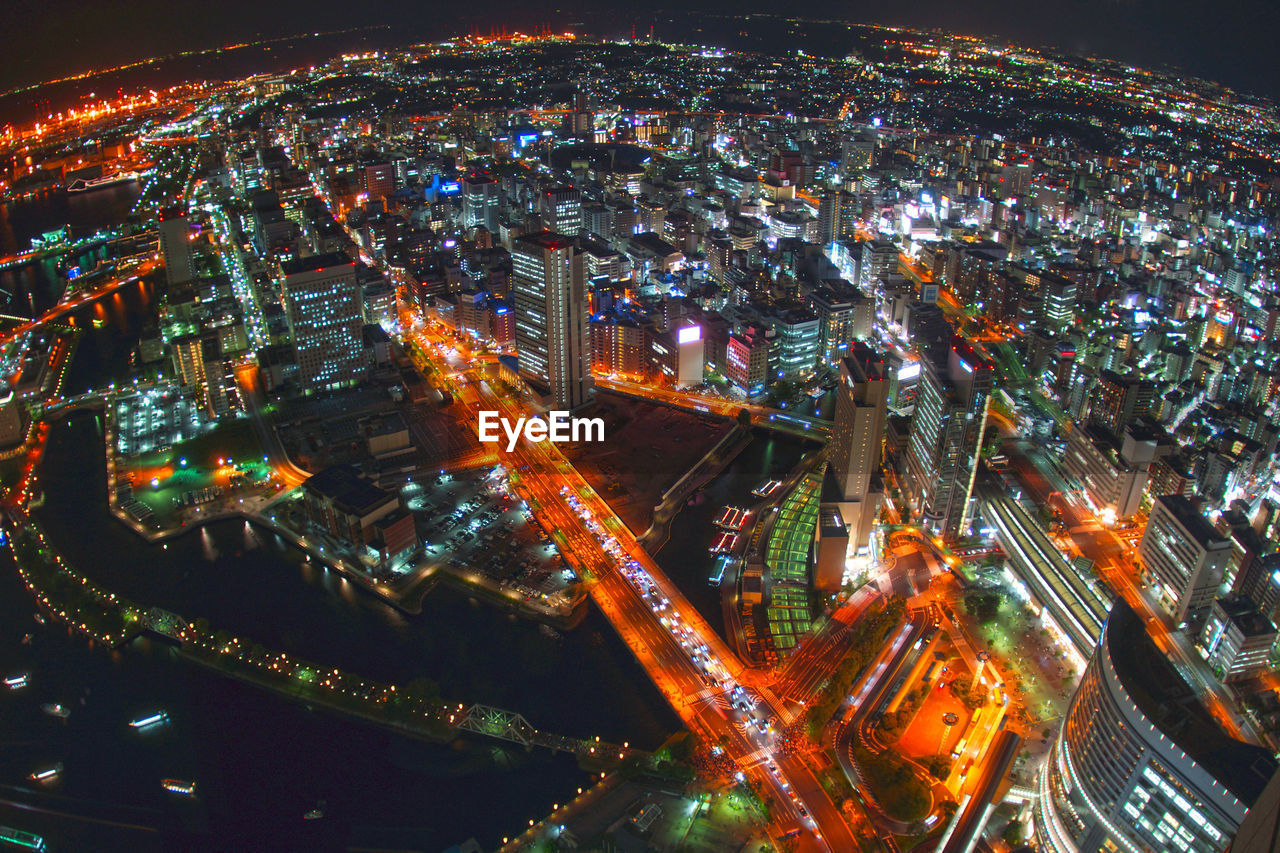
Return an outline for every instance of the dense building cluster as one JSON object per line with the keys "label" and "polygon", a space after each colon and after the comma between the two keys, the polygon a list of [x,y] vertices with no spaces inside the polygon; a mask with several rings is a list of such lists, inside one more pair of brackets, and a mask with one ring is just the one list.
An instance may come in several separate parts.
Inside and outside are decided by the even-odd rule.
{"label": "dense building cluster", "polygon": [[[211,419],[244,408],[245,369],[282,398],[318,396],[378,378],[399,382],[389,342],[407,328],[435,322],[497,359],[546,411],[589,407],[600,383],[680,391],[812,425],[831,420],[825,471],[804,480],[807,526],[796,539],[817,554],[813,586],[834,593],[847,582],[846,565],[883,554],[887,529],[911,528],[936,549],[997,543],[1008,554],[1003,576],[970,581],[1014,588],[1066,659],[1091,662],[1040,780],[1040,837],[1049,849],[1223,850],[1274,766],[1250,751],[1256,773],[1235,779],[1187,738],[1226,738],[1205,713],[1179,728],[1159,708],[1261,676],[1271,665],[1280,595],[1280,349],[1277,230],[1280,130],[1273,107],[1210,84],[959,38],[859,29],[856,49],[838,56],[755,53],[644,41],[466,38],[403,52],[350,56],[294,74],[260,76],[202,93],[181,121],[148,130],[199,152],[186,195],[157,218],[167,287],[159,323],[142,335],[142,368],[187,389]],[[392,558],[417,544],[398,500],[343,470],[307,489],[312,520]],[[1155,608],[1198,652],[1178,670],[1212,675],[1153,687],[1146,678],[1172,652],[1152,650],[1115,577],[1103,577],[1089,544],[1070,546],[1063,493],[1078,496],[1074,528],[1128,530],[1128,550],[1107,554],[1116,573],[1131,565]],[[1002,448],[1026,439],[1049,475],[1046,495],[1025,497],[1002,460]],[[1253,709],[1249,725],[1273,731],[1280,708]]]}

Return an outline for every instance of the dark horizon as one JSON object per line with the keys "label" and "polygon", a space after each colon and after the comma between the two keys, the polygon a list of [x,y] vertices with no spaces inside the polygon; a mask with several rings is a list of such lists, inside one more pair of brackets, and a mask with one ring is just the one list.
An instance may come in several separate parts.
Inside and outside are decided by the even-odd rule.
{"label": "dark horizon", "polygon": [[[8,59],[0,73],[0,91],[149,58],[243,42],[354,28],[392,26],[375,41],[388,46],[464,32],[543,24],[571,27],[596,35],[618,35],[670,12],[663,9],[575,2],[487,3],[461,14],[455,8],[394,0],[374,0],[353,17],[348,6],[322,0],[282,0],[270,4],[233,0],[215,4],[142,0],[125,5],[89,3],[84,0],[17,0],[8,17],[22,23],[0,34],[0,48]],[[1273,99],[1280,95],[1280,66],[1272,61],[1271,33],[1280,27],[1280,9],[1255,0],[1228,0],[1212,5],[1181,0],[1158,3],[1141,0],[1070,0],[1047,7],[1010,0],[980,0],[962,5],[935,0],[910,0],[893,8],[862,2],[800,1],[785,8],[794,15],[999,38],[1029,48],[1047,48],[1070,54],[1103,57],[1154,70],[1168,68]],[[719,15],[781,12],[777,4],[754,2],[734,3],[700,0],[691,11]]]}

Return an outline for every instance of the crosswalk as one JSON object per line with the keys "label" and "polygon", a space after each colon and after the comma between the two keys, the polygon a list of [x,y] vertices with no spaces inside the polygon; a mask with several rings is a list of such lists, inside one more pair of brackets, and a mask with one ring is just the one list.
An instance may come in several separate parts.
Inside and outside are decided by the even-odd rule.
{"label": "crosswalk", "polygon": [[747,769],[763,763],[770,759],[770,750],[766,747],[761,747],[737,759],[737,762],[740,767]]}

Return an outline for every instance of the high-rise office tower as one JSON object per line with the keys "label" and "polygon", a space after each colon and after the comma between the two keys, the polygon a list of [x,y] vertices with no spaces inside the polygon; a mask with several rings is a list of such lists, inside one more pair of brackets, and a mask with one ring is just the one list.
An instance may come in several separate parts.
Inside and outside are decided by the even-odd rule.
{"label": "high-rise office tower", "polygon": [[852,217],[850,199],[847,193],[840,191],[827,191],[820,197],[818,212],[818,235],[819,243],[825,245],[848,236],[852,229],[850,227]]}
{"label": "high-rise office tower", "polygon": [[581,140],[591,142],[594,138],[595,117],[590,104],[590,93],[580,85],[575,92],[573,112],[566,115],[565,120],[569,134]]}
{"label": "high-rise office tower", "polygon": [[819,317],[819,344],[818,357],[820,365],[835,364],[845,355],[854,339],[860,337],[869,337],[873,330],[875,301],[842,279],[823,279],[822,285],[809,292],[807,299],[808,308]]}
{"label": "high-rise office tower", "polygon": [[1154,395],[1154,384],[1135,376],[1123,376],[1105,368],[1100,374],[1097,382],[1091,390],[1089,414],[1091,422],[1107,429],[1117,436],[1122,434],[1124,426],[1148,412]]}
{"label": "high-rise office tower", "polygon": [[1173,619],[1176,626],[1188,621],[1198,628],[1218,592],[1231,554],[1231,542],[1220,535],[1189,499],[1180,495],[1167,495],[1156,498],[1139,546],[1145,577],[1157,602]]}
{"label": "high-rise office tower", "polygon": [[1238,741],[1223,731],[1215,717],[1201,704],[1194,689],[1151,640],[1140,617],[1120,598],[1115,604],[1039,778],[1035,822],[1041,848],[1051,853],[1118,851],[1125,853],[1218,853],[1226,849],[1250,806],[1258,800],[1278,764],[1266,749]]}
{"label": "high-rise office tower", "polygon": [[168,208],[161,211],[158,218],[159,241],[162,258],[165,265],[166,283],[170,286],[190,281],[194,278],[194,273],[189,236],[188,223],[185,212],[178,208]]}
{"label": "high-rise office tower", "polygon": [[1074,280],[1053,273],[1036,271],[1027,273],[1026,285],[1036,308],[1036,319],[1046,328],[1059,335],[1074,323],[1074,315],[1077,298],[1077,285]]}
{"label": "high-rise office tower", "polygon": [[1275,553],[1253,559],[1235,578],[1233,591],[1248,598],[1258,609],[1261,613],[1269,618],[1273,616],[1280,601],[1280,554]]}
{"label": "high-rise office tower", "polygon": [[862,244],[861,269],[861,285],[864,290],[872,290],[897,267],[899,251],[896,245],[886,240],[872,240]]}
{"label": "high-rise office tower", "polygon": [[588,309],[583,257],[570,238],[559,234],[546,232],[519,238],[514,244],[511,296],[515,315],[515,336],[520,375],[536,389],[547,394],[554,409],[576,409],[589,400],[592,393],[590,370],[591,351],[588,329]]}
{"label": "high-rise office tower", "polygon": [[483,175],[468,175],[463,178],[462,183],[463,223],[465,228],[483,227],[492,233],[497,233],[499,224],[500,185],[491,178]]}
{"label": "high-rise office tower", "polygon": [[949,539],[963,535],[968,525],[970,501],[979,453],[985,434],[986,415],[993,383],[994,369],[992,362],[975,351],[960,336],[954,336],[945,357],[924,358],[922,381],[905,457],[904,485],[919,513],[922,524]]}
{"label": "high-rise office tower", "polygon": [[566,186],[557,186],[546,189],[541,200],[543,221],[547,228],[554,233],[576,237],[583,228],[583,217],[581,193],[578,189]]}
{"label": "high-rise office tower", "polygon": [[355,262],[343,253],[330,253],[292,261],[283,265],[282,295],[290,336],[296,351],[298,384],[304,392],[309,393],[352,385],[363,375],[366,365],[362,334],[363,318],[361,291],[357,282]]}
{"label": "high-rise office tower", "polygon": [[885,361],[870,347],[863,342],[853,342],[849,356],[841,359],[829,469],[841,502],[842,518],[848,526],[856,549],[865,544],[881,502],[883,490],[879,475],[885,431],[889,385]]}

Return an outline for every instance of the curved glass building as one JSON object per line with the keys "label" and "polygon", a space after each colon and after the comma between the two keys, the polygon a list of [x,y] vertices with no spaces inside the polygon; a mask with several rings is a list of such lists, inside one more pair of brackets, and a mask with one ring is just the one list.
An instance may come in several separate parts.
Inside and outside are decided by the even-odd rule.
{"label": "curved glass building", "polygon": [[1226,850],[1250,805],[1255,802],[1278,765],[1265,749],[1235,740],[1222,731],[1189,686],[1151,640],[1142,621],[1123,600],[1116,601],[1041,775],[1036,810],[1036,831],[1044,849],[1058,853],[1121,851],[1128,853],[1164,853]]}

